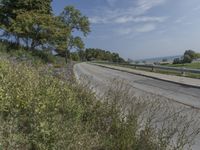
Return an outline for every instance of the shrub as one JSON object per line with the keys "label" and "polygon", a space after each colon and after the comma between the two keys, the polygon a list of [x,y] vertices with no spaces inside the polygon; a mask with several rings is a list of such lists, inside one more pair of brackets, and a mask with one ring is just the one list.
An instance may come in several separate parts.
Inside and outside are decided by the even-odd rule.
{"label": "shrub", "polygon": [[184,54],[184,57],[188,57],[189,56],[191,60],[192,58],[192,60],[196,58],[197,58],[197,54],[199,54],[192,50],[186,50]]}
{"label": "shrub", "polygon": [[183,63],[191,63],[193,59],[188,55],[184,55],[182,62]]}
{"label": "shrub", "polygon": [[173,64],[181,64],[181,60],[179,58],[175,58],[173,62]]}
{"label": "shrub", "polygon": [[11,56],[12,57],[14,57],[19,60],[24,60],[33,61],[37,62],[35,61],[42,61],[44,63],[56,63],[57,59],[56,56],[52,55],[50,52],[39,50],[35,50],[31,51],[26,49],[25,47],[17,45],[14,43],[13,43],[6,41],[0,41],[0,50],[1,52],[5,52]]}
{"label": "shrub", "polygon": [[56,57],[51,54],[50,53],[37,50],[33,50],[35,51],[32,51],[32,55],[35,57],[37,57],[41,59],[46,63],[55,63],[56,61]]}
{"label": "shrub", "polygon": [[[67,140],[71,140],[72,123],[74,126],[74,132],[78,124],[78,120],[81,114],[81,107],[77,104],[75,100],[76,96],[72,89],[65,83],[61,81],[56,78],[46,74],[41,76],[40,70],[23,64],[13,64],[4,60],[0,62],[0,127],[0,142],[2,145],[3,149],[53,149],[57,148],[59,149],[63,149],[63,139],[67,145]],[[70,131],[66,130],[70,129]]]}
{"label": "shrub", "polygon": [[[82,86],[72,82],[67,82],[51,75],[53,70],[46,65],[41,65],[34,67],[24,63],[13,63],[4,59],[0,59],[0,149],[19,150],[23,149],[28,150],[32,150],[77,149],[81,149],[85,150],[92,149],[116,149],[125,150],[129,149],[136,150],[140,149],[144,150],[167,149],[181,149],[191,141],[187,139],[187,130],[191,123],[190,119],[184,127],[184,122],[180,122],[187,119],[179,116],[178,113],[168,116],[171,119],[166,119],[164,124],[158,129],[152,125],[151,114],[157,114],[158,107],[165,116],[169,110],[166,106],[160,107],[153,102],[148,104],[142,100],[130,97],[128,93],[130,88],[121,90],[121,85],[115,87],[115,89],[111,88],[108,92],[102,99],[102,101],[98,101],[94,95],[86,86]],[[174,139],[178,139],[177,142],[169,143]],[[176,124],[169,124],[176,120]],[[184,139],[179,140],[179,137],[184,137]],[[194,135],[190,133],[190,138]],[[143,114],[146,118],[142,119]]]}

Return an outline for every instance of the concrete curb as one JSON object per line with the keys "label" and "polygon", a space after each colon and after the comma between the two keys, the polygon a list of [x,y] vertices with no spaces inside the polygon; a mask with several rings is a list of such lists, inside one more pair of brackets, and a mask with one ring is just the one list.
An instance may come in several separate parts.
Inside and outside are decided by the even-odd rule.
{"label": "concrete curb", "polygon": [[105,68],[106,68],[119,71],[126,72],[132,74],[138,75],[150,78],[155,79],[162,81],[168,82],[181,85],[184,86],[194,88],[200,88],[200,84],[199,86],[195,85],[188,84],[179,82],[178,81],[174,81],[166,79],[164,79],[157,77],[152,76],[143,74],[142,73],[138,73],[126,70],[122,70],[118,68],[119,69],[115,68],[114,68],[110,65],[111,66],[105,65],[107,66],[99,64],[94,63],[96,64],[92,63],[88,63],[90,64],[98,66]]}

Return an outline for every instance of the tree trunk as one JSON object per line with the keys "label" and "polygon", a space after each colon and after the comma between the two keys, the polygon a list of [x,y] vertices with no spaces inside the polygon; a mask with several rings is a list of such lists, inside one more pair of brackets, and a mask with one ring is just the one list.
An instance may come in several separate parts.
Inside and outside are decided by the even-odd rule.
{"label": "tree trunk", "polygon": [[31,50],[34,50],[35,48],[35,41],[33,40],[31,44]]}
{"label": "tree trunk", "polygon": [[29,48],[29,38],[26,38],[26,43],[25,41],[26,45],[27,51]]}
{"label": "tree trunk", "polygon": [[70,63],[71,59],[70,55],[70,51],[68,50],[67,51],[66,49],[65,58],[66,63]]}
{"label": "tree trunk", "polygon": [[16,38],[16,42],[18,48],[20,45],[20,39],[17,35]]}

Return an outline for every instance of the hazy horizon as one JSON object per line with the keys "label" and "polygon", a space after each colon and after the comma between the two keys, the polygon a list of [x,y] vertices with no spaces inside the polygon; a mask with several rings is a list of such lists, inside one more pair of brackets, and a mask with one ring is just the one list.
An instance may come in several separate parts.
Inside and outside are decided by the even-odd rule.
{"label": "hazy horizon", "polygon": [[200,52],[200,31],[199,27],[200,21],[199,17],[200,13],[200,0],[179,0],[175,1],[171,0],[126,0],[122,1],[118,0],[86,0],[82,1],[78,0],[58,1],[54,0],[52,6],[55,14],[59,14],[66,5],[72,5],[81,10],[81,12],[89,18],[91,23],[91,32],[88,37],[84,39],[87,47],[104,49],[119,53],[123,58],[140,59],[152,58],[179,55],[183,54],[185,50],[190,49]]}

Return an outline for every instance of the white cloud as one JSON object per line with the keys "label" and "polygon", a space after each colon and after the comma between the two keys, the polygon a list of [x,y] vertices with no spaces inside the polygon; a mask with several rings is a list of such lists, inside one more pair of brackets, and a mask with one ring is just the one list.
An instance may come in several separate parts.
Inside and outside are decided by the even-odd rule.
{"label": "white cloud", "polygon": [[120,35],[128,35],[132,33],[133,31],[134,33],[134,29],[132,28],[120,28],[114,31],[115,32]]}
{"label": "white cloud", "polygon": [[[127,0],[131,5],[127,8],[111,8],[107,7],[102,9],[96,10],[98,15],[91,17],[90,18],[90,22],[96,24],[110,24],[114,25],[113,30],[116,34],[121,35],[127,35],[125,36],[132,35],[137,35],[141,33],[149,32],[155,30],[158,24],[164,22],[169,17],[163,16],[147,16],[147,12],[157,6],[164,4],[167,0]],[[118,0],[107,0],[107,1],[110,6],[114,6],[117,1]]]}
{"label": "white cloud", "polygon": [[133,22],[137,23],[144,22],[163,22],[168,18],[166,17],[151,17],[147,16],[133,17],[127,16],[129,17],[125,16],[124,17],[120,17],[115,20],[114,22],[117,23],[124,23]]}
{"label": "white cloud", "polygon": [[144,13],[152,8],[165,3],[167,1],[165,0],[138,0],[138,9],[142,12]]}
{"label": "white cloud", "polygon": [[155,26],[157,25],[152,23],[148,23],[143,25],[131,27],[127,27],[114,29],[114,32],[120,35],[127,35],[136,34],[148,32],[155,30],[157,26]]}
{"label": "white cloud", "polygon": [[119,24],[123,23],[127,23],[133,21],[134,18],[130,16],[124,16],[122,17],[116,18],[114,21],[114,23],[119,23]]}
{"label": "white cloud", "polygon": [[103,24],[108,23],[106,18],[95,16],[97,17],[93,17],[89,18],[89,20],[90,22],[96,24],[103,23],[105,23]]}
{"label": "white cloud", "polygon": [[[137,0],[137,2],[132,4],[133,5],[128,8],[124,9],[117,8],[117,9],[104,8],[104,10],[99,10],[101,11],[101,15],[97,16],[90,17],[90,19],[91,23],[95,23],[96,24],[101,23],[99,24],[105,23],[103,24],[110,23],[117,23],[122,24],[120,23],[137,22],[144,22],[151,21],[162,22],[167,18],[165,17],[155,17],[151,16],[151,17],[144,16],[145,13],[151,9],[164,3],[167,0]],[[110,5],[114,5],[115,4],[117,0],[107,0],[107,1]],[[128,0],[131,1],[133,0]]]}
{"label": "white cloud", "polygon": [[107,2],[110,6],[114,6],[117,0],[107,0]]}
{"label": "white cloud", "polygon": [[186,18],[186,16],[183,16],[181,17],[176,20],[175,19],[175,23],[180,23],[184,22],[184,21]]}
{"label": "white cloud", "polygon": [[144,25],[143,25],[139,27],[138,27],[134,30],[137,32],[143,33],[146,32],[148,32],[152,31],[156,29],[156,25],[154,24],[146,24]]}

